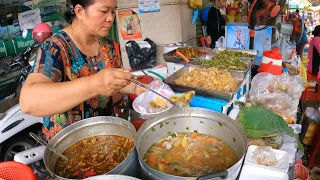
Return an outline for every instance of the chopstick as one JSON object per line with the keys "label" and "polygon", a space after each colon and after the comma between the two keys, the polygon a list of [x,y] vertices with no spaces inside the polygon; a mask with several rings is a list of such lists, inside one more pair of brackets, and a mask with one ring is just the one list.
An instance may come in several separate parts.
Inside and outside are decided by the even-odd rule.
{"label": "chopstick", "polygon": [[148,90],[154,93],[163,98],[173,105],[176,105],[173,101],[159,93],[150,88],[145,85],[134,79],[132,79],[131,82]]}

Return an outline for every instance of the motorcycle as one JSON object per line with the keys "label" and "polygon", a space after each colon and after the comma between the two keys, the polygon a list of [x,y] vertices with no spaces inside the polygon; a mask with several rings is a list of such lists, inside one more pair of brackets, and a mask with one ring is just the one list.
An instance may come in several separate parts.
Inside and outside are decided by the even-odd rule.
{"label": "motorcycle", "polygon": [[[15,58],[9,63],[2,63],[0,66],[0,77],[6,76],[13,72],[19,72],[18,75],[14,76],[11,81],[7,81],[3,86],[0,86],[0,99],[10,99],[0,103],[0,162],[5,161],[12,161],[17,153],[33,148],[37,145],[35,141],[30,137],[28,133],[31,132],[37,134],[41,131],[43,122],[41,117],[36,117],[29,115],[23,113],[20,108],[19,103],[19,96],[18,98],[19,90],[19,84],[22,87],[23,82],[31,71],[32,67],[29,62],[29,57],[31,56],[32,48],[37,44],[35,43],[30,47],[29,47],[22,53]],[[34,29],[32,34],[34,40],[38,43],[42,43],[52,35],[52,32],[50,26],[44,23],[42,23],[37,25]],[[26,36],[26,32],[24,30],[23,36],[27,37]]]}
{"label": "motorcycle", "polygon": [[[32,69],[32,67],[29,62],[29,59],[31,55],[32,51],[32,50],[36,44],[35,42],[31,47],[26,48],[23,53],[16,55],[10,63],[6,62],[4,62],[0,63],[0,102],[3,102],[9,99],[11,99],[18,96],[21,89],[23,83]],[[24,30],[22,34],[22,38],[26,39],[28,32],[27,30]]]}

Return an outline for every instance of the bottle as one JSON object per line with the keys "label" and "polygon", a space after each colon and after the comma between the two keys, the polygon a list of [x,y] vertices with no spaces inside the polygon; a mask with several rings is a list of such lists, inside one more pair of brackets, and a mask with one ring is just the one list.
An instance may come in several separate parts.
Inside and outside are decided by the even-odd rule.
{"label": "bottle", "polygon": [[289,70],[288,68],[284,68],[283,71],[281,79],[283,83],[283,86],[281,87],[281,91],[286,92],[288,92],[289,88],[290,79]]}
{"label": "bottle", "polygon": [[264,51],[270,51],[271,49],[271,42],[269,38],[266,38],[266,40],[264,46]]}

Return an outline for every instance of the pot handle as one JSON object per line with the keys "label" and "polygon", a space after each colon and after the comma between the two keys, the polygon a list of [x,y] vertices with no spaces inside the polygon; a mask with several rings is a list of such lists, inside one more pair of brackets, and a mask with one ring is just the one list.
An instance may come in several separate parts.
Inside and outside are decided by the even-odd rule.
{"label": "pot handle", "polygon": [[208,180],[214,178],[220,178],[225,179],[228,175],[228,171],[221,171],[223,172],[219,172],[214,174],[207,174],[197,177],[197,180]]}

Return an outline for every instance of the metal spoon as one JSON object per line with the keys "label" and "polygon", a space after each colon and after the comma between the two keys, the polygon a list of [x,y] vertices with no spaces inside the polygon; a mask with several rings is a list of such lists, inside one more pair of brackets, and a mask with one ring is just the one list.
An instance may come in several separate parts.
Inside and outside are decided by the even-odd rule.
{"label": "metal spoon", "polygon": [[63,155],[58,151],[52,147],[46,142],[40,138],[40,137],[35,134],[31,132],[28,134],[39,143],[46,147],[48,149],[52,152],[59,156],[68,161],[68,158],[67,157]]}

